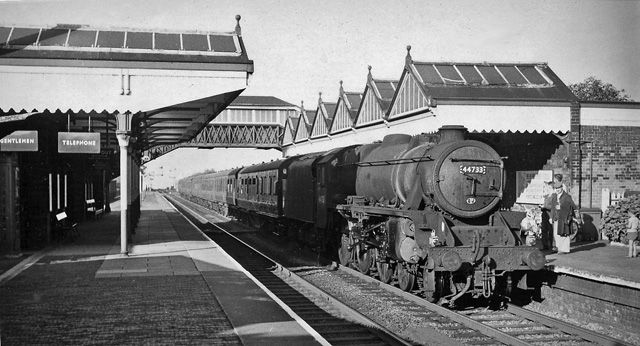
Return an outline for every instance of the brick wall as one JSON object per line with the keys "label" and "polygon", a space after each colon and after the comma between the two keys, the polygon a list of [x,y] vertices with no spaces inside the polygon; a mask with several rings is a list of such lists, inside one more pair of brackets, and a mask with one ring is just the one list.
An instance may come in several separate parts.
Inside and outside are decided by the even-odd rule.
{"label": "brick wall", "polygon": [[640,326],[640,317],[637,309],[628,306],[616,304],[609,302],[546,286],[542,286],[541,295],[544,301],[540,304],[535,304],[531,307],[536,311],[546,313],[556,318],[562,319],[568,322],[588,327],[597,332],[607,331],[609,335],[618,338],[627,338],[633,335],[637,338],[637,331]]}
{"label": "brick wall", "polygon": [[583,206],[588,206],[591,198],[591,204],[595,207],[600,207],[602,188],[608,188],[613,191],[628,190],[640,190],[640,127],[614,126],[582,126],[582,139],[591,143],[583,145],[582,166],[582,196]]}
{"label": "brick wall", "polygon": [[570,146],[569,158],[570,164],[571,182],[578,186],[571,190],[574,201],[576,201],[580,206],[581,194],[580,181],[582,174],[581,167],[581,145],[583,140],[581,134],[580,104],[577,102],[572,102],[570,109],[570,129],[568,145]]}

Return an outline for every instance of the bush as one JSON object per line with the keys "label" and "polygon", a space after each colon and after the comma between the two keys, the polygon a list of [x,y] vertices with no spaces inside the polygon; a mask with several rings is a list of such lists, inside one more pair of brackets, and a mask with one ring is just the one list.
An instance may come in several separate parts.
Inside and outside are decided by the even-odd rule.
{"label": "bush", "polygon": [[604,213],[603,218],[603,234],[610,239],[608,240],[626,243],[627,223],[629,218],[628,211],[632,211],[637,216],[640,212],[640,195],[635,195],[621,200],[615,205],[609,206]]}

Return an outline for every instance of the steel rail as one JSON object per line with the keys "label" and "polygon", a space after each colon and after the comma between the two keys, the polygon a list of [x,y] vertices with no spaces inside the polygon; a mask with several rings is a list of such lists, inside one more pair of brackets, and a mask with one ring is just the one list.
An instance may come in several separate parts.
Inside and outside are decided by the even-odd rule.
{"label": "steel rail", "polygon": [[510,303],[507,303],[507,311],[517,315],[552,328],[560,330],[580,337],[591,342],[601,345],[611,346],[624,345],[632,345],[605,335],[599,334],[593,331],[577,326],[571,324],[567,322],[549,317],[533,311],[528,310]]}
{"label": "steel rail", "polygon": [[[315,286],[308,281],[302,278],[281,264],[262,252],[226,230],[218,225],[207,220],[207,225],[212,226],[256,253],[274,264],[274,271],[289,277],[297,284],[311,292],[315,295],[320,297],[333,307],[350,319],[365,326],[377,329],[391,338],[400,344],[405,345],[412,345],[412,343],[408,342],[390,330],[345,304],[329,293]],[[179,205],[191,215],[196,218],[201,222],[206,219],[198,214],[198,212],[190,208],[180,201],[177,201],[175,195],[167,198]],[[277,296],[266,287],[262,287],[266,290]]]}
{"label": "steel rail", "polygon": [[[422,299],[412,294],[390,285],[384,284],[376,279],[348,267],[340,266],[340,270],[362,279],[368,282],[378,284],[382,289],[408,299],[428,309],[465,325],[497,340],[510,345],[531,345],[525,341],[475,320],[468,317]],[[507,306],[507,311],[517,316],[522,317],[550,328],[576,336],[590,342],[601,345],[610,346],[631,346],[631,344],[625,342],[578,326],[519,307],[510,303]],[[536,342],[536,340],[531,340],[531,342]]]}
{"label": "steel rail", "polygon": [[431,311],[448,318],[454,321],[462,324],[483,334],[508,345],[521,346],[526,346],[531,344],[522,340],[475,320],[435,304],[429,302],[417,296],[390,285],[385,284],[374,278],[370,277],[350,268],[340,265],[338,269],[357,277],[367,282],[376,284],[381,288],[389,292],[411,301]]}

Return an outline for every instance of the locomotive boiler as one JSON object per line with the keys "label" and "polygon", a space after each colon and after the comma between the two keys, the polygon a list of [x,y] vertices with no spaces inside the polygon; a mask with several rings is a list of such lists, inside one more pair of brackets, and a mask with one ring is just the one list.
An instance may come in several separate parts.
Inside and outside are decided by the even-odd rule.
{"label": "locomotive boiler", "polygon": [[389,282],[396,276],[400,288],[409,291],[418,286],[429,300],[443,299],[453,305],[457,299],[467,293],[489,297],[500,291],[509,294],[513,278],[520,278],[525,271],[540,270],[545,264],[545,257],[539,250],[523,245],[519,237],[509,226],[505,218],[505,212],[496,210],[503,193],[504,169],[503,160],[493,148],[482,142],[466,139],[466,128],[459,126],[445,126],[439,130],[439,141],[434,143],[419,136],[389,135],[380,143],[364,145],[356,149],[358,161],[353,164],[357,166],[355,194],[347,197],[346,203],[335,207],[348,222],[342,231],[339,253],[341,264],[354,263],[361,272],[376,271],[382,281]]}

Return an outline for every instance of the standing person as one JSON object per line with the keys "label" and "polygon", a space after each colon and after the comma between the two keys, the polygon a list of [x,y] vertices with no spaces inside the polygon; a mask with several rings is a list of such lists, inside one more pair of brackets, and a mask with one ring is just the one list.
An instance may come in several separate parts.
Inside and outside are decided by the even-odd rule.
{"label": "standing person", "polygon": [[640,221],[632,211],[628,211],[629,217],[627,224],[627,238],[629,242],[629,250],[628,257],[637,257],[638,252],[637,251],[637,247],[636,242],[638,239],[638,233],[640,226]]}
{"label": "standing person", "polygon": [[574,219],[574,215],[577,209],[576,205],[569,194],[564,192],[563,184],[559,182],[554,182],[555,193],[553,194],[551,210],[551,217],[550,222],[553,222],[553,232],[558,254],[565,254],[570,252],[571,221]]}
{"label": "standing person", "polygon": [[[542,213],[541,232],[542,250],[553,250],[553,224],[551,216],[551,211],[553,204],[553,200],[555,197],[553,192],[549,192],[551,193],[545,194],[544,203],[541,207]],[[553,182],[548,182],[548,189],[553,189]]]}

